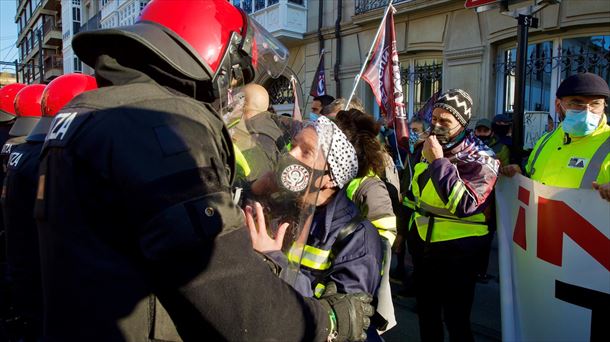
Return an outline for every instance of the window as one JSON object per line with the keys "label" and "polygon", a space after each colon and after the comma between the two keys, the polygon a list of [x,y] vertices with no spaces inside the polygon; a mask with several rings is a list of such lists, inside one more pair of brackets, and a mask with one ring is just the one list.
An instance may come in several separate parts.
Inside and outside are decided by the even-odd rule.
{"label": "window", "polygon": [[[579,72],[590,72],[598,75],[610,83],[610,65],[607,58],[610,54],[610,35],[598,35],[572,38],[564,38],[558,37],[553,40],[530,44],[528,48],[525,80],[524,109],[528,111],[546,111],[555,116],[555,92],[561,81],[569,76]],[[499,55],[499,62],[494,65],[497,83],[497,94],[496,113],[512,113],[514,103],[516,56],[516,49],[503,49]]]}
{"label": "window", "polygon": [[74,72],[82,72],[82,65],[78,57],[74,57],[73,60],[73,68]]}
{"label": "window", "polygon": [[401,74],[403,86],[405,108],[410,118],[414,115],[422,108],[431,97],[442,89],[442,79],[443,69],[442,58],[426,57],[423,56],[410,59],[406,61],[401,61],[402,67]]}

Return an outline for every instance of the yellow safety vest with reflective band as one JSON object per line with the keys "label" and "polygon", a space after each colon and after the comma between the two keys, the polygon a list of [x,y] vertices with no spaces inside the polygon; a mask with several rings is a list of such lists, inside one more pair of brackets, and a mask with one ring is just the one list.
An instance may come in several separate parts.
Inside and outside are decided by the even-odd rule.
{"label": "yellow safety vest with reflective band", "polygon": [[[390,245],[394,243],[396,236],[396,215],[392,215],[373,220],[371,222],[377,229],[380,235],[389,241]],[[357,191],[360,186],[366,179],[371,178],[376,178],[380,180],[380,178],[372,173],[368,173],[370,174],[364,177],[356,178],[352,179],[346,188],[346,193],[348,198],[353,202],[355,202],[354,197]]]}
{"label": "yellow safety vest with reflective band", "polygon": [[593,180],[601,184],[610,182],[610,127],[606,123],[605,115],[602,119],[603,124],[598,127],[592,134],[582,137],[571,137],[570,143],[564,144],[565,133],[561,125],[555,130],[543,136],[537,143],[529,157],[525,170],[531,179],[550,186],[569,188],[580,188],[591,189]]}
{"label": "yellow safety vest with reflective band", "polygon": [[235,155],[236,167],[242,170],[245,177],[250,176],[251,170],[248,163],[248,162],[244,156],[241,151],[237,146],[237,145],[233,144]]}
{"label": "yellow safety vest with reflective band", "polygon": [[429,164],[421,162],[417,164],[414,169],[414,175],[412,183],[412,190],[414,197],[415,212],[412,215],[409,227],[414,223],[422,240],[426,241],[430,221],[432,216],[434,219],[430,242],[438,242],[458,239],[466,237],[481,236],[488,234],[488,228],[484,214],[480,213],[466,217],[458,218],[455,214],[457,206],[463,197],[468,195],[466,192],[466,187],[462,181],[456,182],[449,196],[447,204],[442,201],[430,178],[426,183],[423,189],[420,189],[418,182],[419,177],[427,170]]}

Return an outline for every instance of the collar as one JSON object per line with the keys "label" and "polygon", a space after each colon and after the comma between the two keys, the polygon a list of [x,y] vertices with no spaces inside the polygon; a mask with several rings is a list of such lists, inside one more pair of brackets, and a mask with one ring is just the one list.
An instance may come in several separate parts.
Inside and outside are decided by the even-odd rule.
{"label": "collar", "polygon": [[335,230],[340,229],[356,215],[355,208],[349,200],[344,189],[337,192],[329,203],[324,206],[317,207],[314,214],[314,219],[312,223],[312,229],[309,234],[314,236],[321,241],[326,242]]}

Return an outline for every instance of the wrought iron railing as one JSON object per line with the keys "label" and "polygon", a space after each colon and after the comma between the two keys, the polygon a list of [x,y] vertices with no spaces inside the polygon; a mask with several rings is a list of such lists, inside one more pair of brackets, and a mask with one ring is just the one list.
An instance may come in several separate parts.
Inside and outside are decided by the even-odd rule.
{"label": "wrought iron railing", "polygon": [[427,64],[415,66],[413,73],[407,68],[403,68],[401,72],[402,84],[418,84],[422,82],[429,81],[441,81],[442,79],[443,63],[434,63],[429,65]]}
{"label": "wrought iron railing", "polygon": [[[242,9],[249,14],[257,11],[262,10],[268,7],[279,3],[279,0],[232,0],[233,5]],[[304,0],[286,0],[290,3],[299,5],[304,6],[305,3]],[[320,0],[325,1],[327,0]]]}
{"label": "wrought iron railing", "polygon": [[294,103],[294,97],[291,84],[288,78],[281,76],[279,78],[274,80],[267,89],[270,98],[271,104],[275,105],[282,104]]}
{"label": "wrought iron railing", "polygon": [[[582,47],[576,50],[571,48],[563,49],[561,55],[557,56],[550,56],[548,52],[542,51],[538,58],[532,53],[526,64],[526,74],[550,73],[558,67],[563,76],[568,76],[580,72],[591,72],[600,75],[610,73],[610,51],[594,51],[586,50]],[[516,62],[512,61],[504,61],[494,65],[496,73],[513,76],[515,76]]]}
{"label": "wrought iron railing", "polygon": [[[384,8],[388,5],[391,0],[355,0],[355,14],[357,15],[362,14],[375,9]],[[412,0],[393,0],[392,3],[395,4],[403,2],[414,1]]]}

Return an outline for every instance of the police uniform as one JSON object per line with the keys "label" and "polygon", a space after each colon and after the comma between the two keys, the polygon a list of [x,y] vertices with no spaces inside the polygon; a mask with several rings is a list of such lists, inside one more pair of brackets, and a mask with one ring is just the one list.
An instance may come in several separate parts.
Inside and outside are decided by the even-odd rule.
{"label": "police uniform", "polygon": [[38,233],[33,213],[38,177],[38,157],[43,144],[37,143],[24,143],[14,148],[10,154],[2,196],[3,209],[7,239],[7,250],[8,274],[11,285],[11,292],[18,315],[27,320],[36,337],[41,333],[42,323],[42,294],[40,274],[40,265],[38,249]]}
{"label": "police uniform", "polygon": [[152,293],[156,294],[173,319],[182,338],[187,341],[217,339],[326,339],[329,315],[320,306],[299,296],[284,283],[274,280],[275,276],[252,250],[248,233],[243,229],[242,214],[233,204],[229,189],[234,161],[230,139],[219,115],[207,105],[163,87],[139,71],[122,67],[109,57],[99,57],[98,68],[107,61],[107,71],[120,69],[120,79],[114,79],[119,73],[98,72],[98,76],[122,84],[85,93],[70,104],[58,115],[43,147],[35,212],[39,226],[45,308],[45,338],[49,341],[114,341],[126,338],[117,324],[130,314],[135,304]]}

